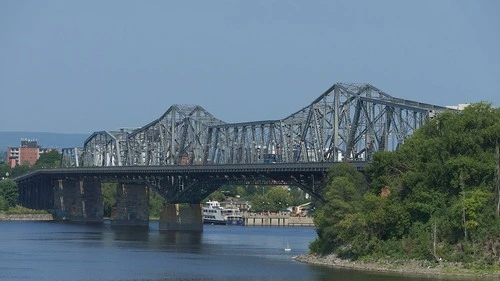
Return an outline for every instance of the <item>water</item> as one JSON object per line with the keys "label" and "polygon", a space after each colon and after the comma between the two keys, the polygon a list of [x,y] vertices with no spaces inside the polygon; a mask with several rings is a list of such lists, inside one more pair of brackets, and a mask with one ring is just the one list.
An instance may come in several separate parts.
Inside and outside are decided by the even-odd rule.
{"label": "water", "polygon": [[[428,278],[403,276],[395,274],[370,273],[313,266],[293,261],[292,257],[296,255],[306,253],[308,245],[316,236],[313,228],[303,228],[215,226],[205,225],[203,233],[175,232],[159,232],[158,223],[152,222],[149,229],[125,228],[117,228],[107,224],[94,226],[44,222],[0,222],[0,280],[45,280],[49,281],[68,280],[122,281],[137,280],[145,281],[176,280],[318,280],[358,281],[367,280],[382,281],[411,280],[415,281],[432,280]],[[283,250],[288,243],[292,249],[289,253]]]}

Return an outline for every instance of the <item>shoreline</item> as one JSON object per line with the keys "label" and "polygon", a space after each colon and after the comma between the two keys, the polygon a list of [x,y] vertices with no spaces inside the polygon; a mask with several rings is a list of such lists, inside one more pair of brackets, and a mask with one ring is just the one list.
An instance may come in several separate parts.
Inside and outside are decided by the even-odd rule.
{"label": "shoreline", "polygon": [[410,276],[419,276],[433,278],[437,276],[440,278],[447,278],[451,279],[455,278],[485,278],[498,279],[500,276],[500,271],[496,272],[477,272],[463,267],[463,265],[456,263],[445,263],[433,264],[428,261],[419,261],[413,260],[388,262],[390,261],[378,262],[352,261],[339,258],[333,254],[322,256],[311,254],[305,254],[293,257],[293,260],[307,264],[334,268],[354,270],[369,272],[391,273]]}
{"label": "shoreline", "polygon": [[52,215],[50,214],[0,214],[0,221],[52,221],[53,219]]}

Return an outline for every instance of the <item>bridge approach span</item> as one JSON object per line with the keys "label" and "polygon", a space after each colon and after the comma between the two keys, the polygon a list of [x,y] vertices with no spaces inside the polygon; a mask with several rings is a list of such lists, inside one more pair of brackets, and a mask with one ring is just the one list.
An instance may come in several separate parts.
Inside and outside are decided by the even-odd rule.
{"label": "bridge approach span", "polygon": [[[161,196],[169,203],[200,203],[202,199],[215,191],[223,185],[293,185],[299,187],[314,197],[321,199],[323,182],[328,170],[341,163],[335,162],[315,162],[311,163],[289,163],[226,165],[200,165],[178,166],[121,166],[44,169],[37,170],[19,177],[16,180],[21,190],[32,188],[45,184],[50,184],[54,186],[56,181],[69,179],[78,180],[98,180],[102,182],[122,182],[146,184]],[[359,169],[366,165],[366,162],[351,162]]]}

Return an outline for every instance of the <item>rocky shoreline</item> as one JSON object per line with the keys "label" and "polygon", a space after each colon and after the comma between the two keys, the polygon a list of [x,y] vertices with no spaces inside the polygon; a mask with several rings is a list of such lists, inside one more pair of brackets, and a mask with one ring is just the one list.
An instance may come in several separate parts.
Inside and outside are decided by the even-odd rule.
{"label": "rocky shoreline", "polygon": [[51,214],[0,214],[0,221],[49,221],[53,220],[53,218]]}
{"label": "rocky shoreline", "polygon": [[490,272],[486,273],[473,271],[466,268],[461,264],[457,263],[448,263],[444,262],[435,264],[428,261],[404,260],[406,261],[381,261],[375,262],[353,261],[341,259],[334,255],[321,256],[309,254],[293,257],[294,260],[308,264],[349,269],[356,270],[382,272],[388,272],[409,275],[417,275],[431,277],[441,276],[440,278],[448,276],[453,277],[480,278],[493,278],[498,279],[500,276],[500,272]]}

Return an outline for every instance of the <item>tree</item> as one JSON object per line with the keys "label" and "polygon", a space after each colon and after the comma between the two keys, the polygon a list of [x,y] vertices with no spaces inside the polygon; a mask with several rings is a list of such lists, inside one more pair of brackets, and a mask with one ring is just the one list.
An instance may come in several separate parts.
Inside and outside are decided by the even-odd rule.
{"label": "tree", "polygon": [[11,171],[10,167],[6,164],[4,163],[0,163],[0,180],[5,177],[8,177],[7,174],[10,176],[11,175]]}
{"label": "tree", "polygon": [[317,228],[318,238],[311,245],[311,251],[322,254],[334,252],[342,256],[348,256],[359,255],[359,251],[366,245],[366,232],[362,231],[365,224],[364,219],[361,215],[362,194],[366,191],[366,182],[363,175],[357,171],[353,165],[344,163],[328,171],[327,184],[324,190],[324,198],[326,202],[314,213],[314,220]]}
{"label": "tree", "polygon": [[226,198],[226,197],[221,191],[217,190],[211,194],[206,198],[202,201],[208,201],[208,200],[221,202],[225,200]]}
{"label": "tree", "polygon": [[311,251],[319,253],[335,253],[348,258],[394,256],[438,261],[444,259],[457,262],[482,261],[492,264],[500,264],[496,254],[500,251],[497,239],[500,235],[500,147],[500,110],[484,103],[470,105],[459,113],[450,111],[441,113],[418,129],[396,152],[375,152],[372,163],[364,171],[370,187],[364,190],[361,178],[351,177],[345,166],[330,172],[324,194],[325,202],[314,215],[319,237],[311,245]]}
{"label": "tree", "polygon": [[14,207],[18,202],[18,189],[17,184],[14,180],[8,179],[3,179],[5,180],[0,180],[0,197],[3,197],[7,202],[10,207]]}
{"label": "tree", "polygon": [[291,201],[290,194],[288,190],[280,186],[275,186],[270,189],[265,195],[269,204],[268,210],[270,211],[277,212],[286,210],[289,205],[290,207]]}
{"label": "tree", "polygon": [[111,217],[113,208],[116,206],[116,183],[103,183],[102,186],[103,201],[104,207],[104,214],[102,214],[106,217]]}
{"label": "tree", "polygon": [[30,171],[31,169],[32,168],[28,165],[25,164],[21,165],[16,165],[11,171],[10,177],[13,178],[17,177],[18,176],[22,175]]}
{"label": "tree", "polygon": [[0,196],[0,212],[4,212],[9,210],[9,204],[7,200],[2,196]]}
{"label": "tree", "polygon": [[61,155],[57,150],[51,150],[51,151],[44,153],[40,154],[40,156],[33,168],[37,169],[44,168],[56,168],[60,167]]}
{"label": "tree", "polygon": [[149,216],[152,217],[156,217],[156,218],[160,217],[161,212],[163,208],[163,205],[164,201],[162,197],[154,192],[150,192],[149,195]]}

